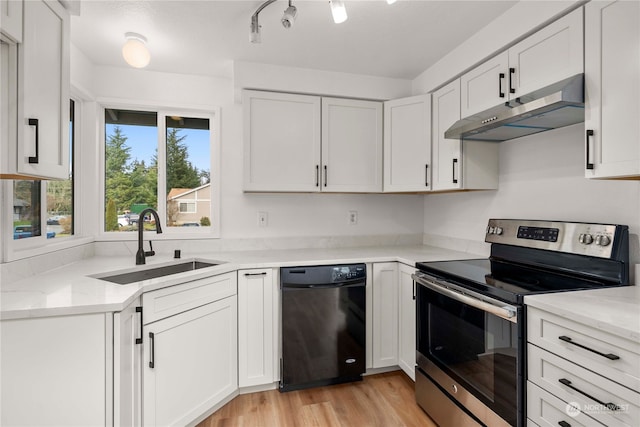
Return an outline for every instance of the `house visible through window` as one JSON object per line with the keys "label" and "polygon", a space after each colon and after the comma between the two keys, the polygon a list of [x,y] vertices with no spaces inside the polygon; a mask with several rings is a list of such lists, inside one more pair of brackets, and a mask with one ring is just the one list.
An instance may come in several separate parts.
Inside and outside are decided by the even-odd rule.
{"label": "house visible through window", "polygon": [[174,227],[195,225],[209,227],[211,223],[212,201],[210,192],[211,166],[211,140],[209,119],[179,115],[170,115],[152,111],[138,111],[106,108],[105,113],[105,224],[105,231],[135,231],[141,223],[145,228],[154,229],[153,217],[139,218],[139,214],[148,206],[155,209],[163,216],[162,227]]}

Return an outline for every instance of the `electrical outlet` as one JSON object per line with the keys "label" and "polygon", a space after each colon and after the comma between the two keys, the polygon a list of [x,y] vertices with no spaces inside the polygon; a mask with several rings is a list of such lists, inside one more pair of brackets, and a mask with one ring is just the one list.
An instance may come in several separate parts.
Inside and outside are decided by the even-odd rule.
{"label": "electrical outlet", "polygon": [[349,211],[348,214],[348,223],[351,225],[356,225],[358,221],[358,212],[356,211]]}
{"label": "electrical outlet", "polygon": [[268,213],[266,212],[258,212],[258,226],[261,227],[267,227],[268,223]]}

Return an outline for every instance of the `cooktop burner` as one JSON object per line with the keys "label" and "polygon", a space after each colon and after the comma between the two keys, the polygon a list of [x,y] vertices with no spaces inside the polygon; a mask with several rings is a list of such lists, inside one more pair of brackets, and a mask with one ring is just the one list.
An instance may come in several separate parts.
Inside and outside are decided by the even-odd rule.
{"label": "cooktop burner", "polygon": [[499,299],[510,303],[522,303],[523,296],[532,294],[597,288],[611,285],[602,281],[579,278],[496,260],[486,259],[472,259],[464,260],[417,263],[417,268],[426,273],[439,278]]}

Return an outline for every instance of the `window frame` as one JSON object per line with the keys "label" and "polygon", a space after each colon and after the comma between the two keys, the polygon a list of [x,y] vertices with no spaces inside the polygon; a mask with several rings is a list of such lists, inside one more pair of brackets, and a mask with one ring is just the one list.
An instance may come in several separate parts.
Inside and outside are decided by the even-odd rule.
{"label": "window frame", "polygon": [[[155,103],[132,103],[125,100],[110,100],[98,100],[98,131],[99,135],[98,162],[100,200],[98,216],[98,229],[96,235],[96,241],[124,241],[137,240],[137,233],[131,232],[111,232],[105,231],[105,160],[106,136],[105,109],[114,109],[153,112],[157,114],[158,144],[158,207],[157,211],[161,221],[163,234],[154,234],[153,240],[211,239],[220,237],[220,215],[221,211],[220,200],[220,159],[221,151],[220,144],[221,132],[220,108],[214,106],[204,107],[182,106],[159,106]],[[211,196],[210,200],[211,212],[210,219],[211,227],[167,227],[166,150],[166,117],[177,116],[208,119],[210,136],[210,172]]]}

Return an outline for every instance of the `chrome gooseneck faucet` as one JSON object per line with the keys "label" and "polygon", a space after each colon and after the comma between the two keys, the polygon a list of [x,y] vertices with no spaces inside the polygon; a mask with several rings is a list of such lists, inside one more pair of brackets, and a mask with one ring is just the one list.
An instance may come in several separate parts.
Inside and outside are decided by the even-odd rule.
{"label": "chrome gooseneck faucet", "polygon": [[153,208],[147,208],[140,212],[138,220],[138,250],[136,254],[136,265],[141,265],[145,264],[145,257],[155,255],[155,252],[153,250],[151,240],[150,243],[150,251],[144,251],[143,244],[144,217],[147,213],[151,213],[154,217],[156,228],[156,233],[160,234],[162,231],[158,214]]}

